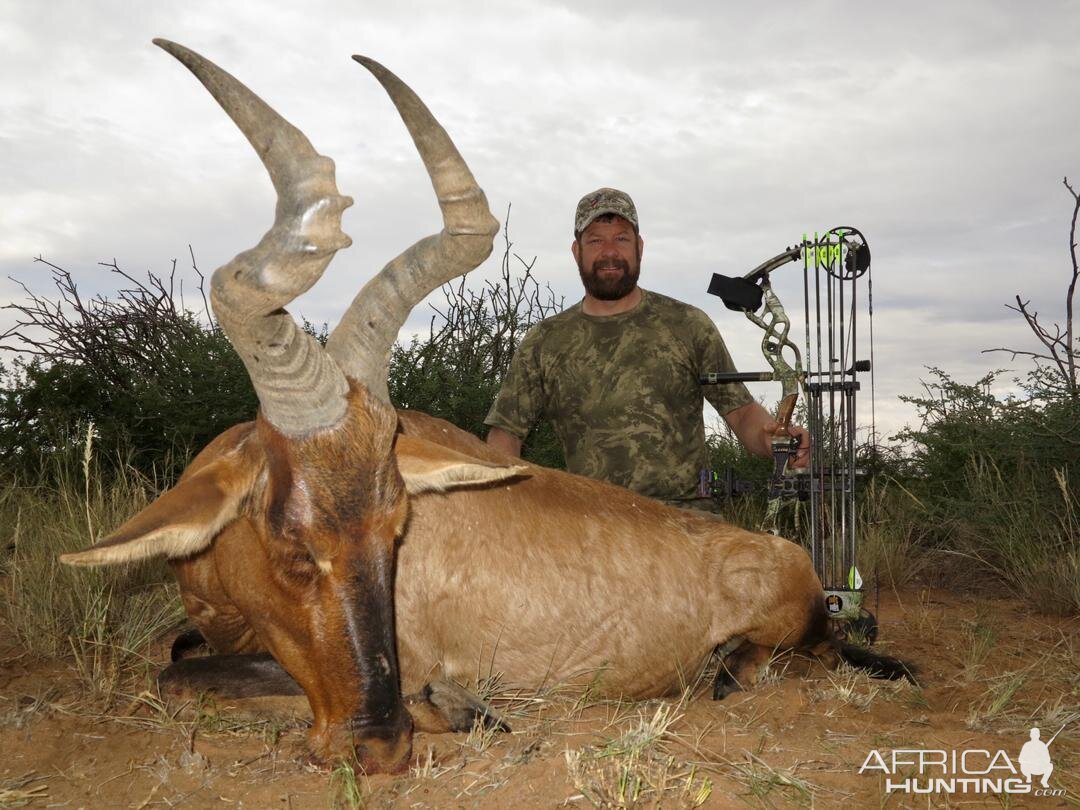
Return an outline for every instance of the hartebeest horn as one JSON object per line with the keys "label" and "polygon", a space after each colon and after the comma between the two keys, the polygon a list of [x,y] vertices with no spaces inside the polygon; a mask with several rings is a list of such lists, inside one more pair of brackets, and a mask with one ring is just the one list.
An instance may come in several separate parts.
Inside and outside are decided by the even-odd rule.
{"label": "hartebeest horn", "polygon": [[336,252],[352,242],[340,229],[342,211],[353,203],[351,198],[340,195],[335,184],[333,161],[318,154],[305,136],[235,78],[206,59],[184,47],[160,38],[153,41],[184,64],[203,84],[249,140],[268,171],[278,196],[274,223],[256,247],[242,253],[213,273],[210,298],[218,321],[245,364],[259,398],[263,416],[285,435],[299,435],[338,423],[345,413],[348,384],[343,374],[312,337],[300,330],[283,307],[311,287],[320,277]]}
{"label": "hartebeest horn", "polygon": [[421,240],[391,261],[363,287],[328,340],[327,350],[345,374],[366,386],[376,396],[388,402],[387,375],[391,349],[400,329],[414,306],[438,286],[477,267],[490,254],[498,223],[491,214],[485,196],[449,136],[416,94],[391,72],[372,59],[355,55],[354,59],[368,69],[384,87],[399,112],[429,173],[443,216],[444,228],[440,233]]}

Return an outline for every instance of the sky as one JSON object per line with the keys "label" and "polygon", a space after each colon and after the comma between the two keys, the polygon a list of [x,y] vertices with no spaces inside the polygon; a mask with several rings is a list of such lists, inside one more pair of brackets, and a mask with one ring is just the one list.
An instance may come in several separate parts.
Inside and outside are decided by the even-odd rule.
{"label": "sky", "polygon": [[[581,195],[602,186],[622,188],[636,200],[644,241],[641,286],[699,306],[716,321],[740,370],[765,370],[758,329],[705,292],[713,272],[738,276],[812,232],[849,224],[864,233],[872,250],[875,415],[883,436],[916,422],[916,412],[898,396],[920,393],[932,365],[970,383],[992,368],[1006,369],[999,392],[1030,367],[1025,359],[982,352],[993,347],[1038,348],[1019,315],[1005,308],[1020,293],[1047,322],[1061,322],[1070,267],[1068,233],[1072,204],[1062,177],[1079,187],[1080,4],[1065,2],[805,3],[645,2],[314,2],[23,2],[0,0],[0,304],[25,298],[14,278],[42,295],[51,292],[48,269],[36,256],[72,271],[84,294],[112,294],[122,281],[97,263],[114,261],[132,274],[190,269],[189,245],[205,273],[256,243],[273,220],[274,192],[253,150],[194,78],[150,39],[164,36],[196,50],[244,81],[336,162],[339,189],[357,200],[342,222],[354,245],[339,254],[318,284],[289,307],[294,314],[332,327],[360,286],[403,248],[442,227],[435,197],[408,135],[378,83],[349,57],[356,52],[376,58],[412,86],[448,130],[508,230],[513,252],[534,263],[534,275],[570,304],[582,296],[571,252],[573,209]],[[775,272],[773,285],[792,315],[801,346],[802,273]],[[473,274],[473,285],[499,275],[501,236],[492,257]],[[406,325],[407,334],[425,329],[430,313],[422,304]],[[750,387],[771,406],[780,392],[776,382]],[[869,397],[863,396],[858,419],[869,423]],[[0,328],[12,324],[12,312],[0,310]]]}

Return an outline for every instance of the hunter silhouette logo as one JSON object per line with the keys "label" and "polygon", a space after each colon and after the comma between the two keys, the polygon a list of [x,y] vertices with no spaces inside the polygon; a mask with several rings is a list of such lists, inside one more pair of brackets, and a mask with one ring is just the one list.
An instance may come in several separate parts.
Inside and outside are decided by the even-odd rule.
{"label": "hunter silhouette logo", "polygon": [[[1041,742],[1039,728],[1030,728],[1028,743],[1024,743],[1015,761],[1003,750],[970,749],[949,751],[938,749],[896,749],[884,754],[876,749],[870,751],[859,770],[860,774],[877,772],[885,777],[885,793],[932,794],[1028,794],[1038,797],[1060,797],[1066,795],[1066,789],[1050,787],[1049,778],[1054,769],[1049,750],[1053,742],[1073,718],[1069,718],[1047,742]],[[1039,777],[1038,783],[1033,783],[1033,777]]]}
{"label": "hunter silhouette logo", "polygon": [[1046,743],[1040,742],[1040,728],[1031,728],[1029,741],[1023,745],[1018,758],[1021,773],[1026,777],[1028,783],[1031,783],[1033,776],[1040,776],[1042,788],[1049,788],[1048,780],[1054,768],[1049,751],[1049,747],[1064,728],[1064,724],[1060,730]]}

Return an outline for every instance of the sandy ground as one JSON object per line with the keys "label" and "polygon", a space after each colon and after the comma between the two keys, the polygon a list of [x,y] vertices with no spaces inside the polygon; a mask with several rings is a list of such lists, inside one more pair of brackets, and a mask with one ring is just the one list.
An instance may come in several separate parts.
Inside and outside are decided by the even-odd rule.
{"label": "sandy ground", "polygon": [[[1012,601],[916,589],[879,595],[880,648],[917,664],[923,686],[879,682],[845,670],[829,673],[801,662],[775,662],[775,674],[755,689],[714,703],[703,685],[692,698],[635,703],[599,702],[584,695],[497,696],[495,703],[513,726],[513,732],[414,736],[414,766],[408,776],[363,778],[342,770],[327,775],[302,767],[306,704],[296,700],[162,702],[152,687],[152,669],[110,699],[87,695],[68,664],[30,660],[0,643],[0,807],[71,808],[233,807],[242,808],[408,807],[518,808],[589,807],[1054,807],[1080,806],[1080,716],[1071,722],[1051,745],[1055,796],[887,793],[882,770],[858,772],[873,749],[888,763],[896,749],[1004,751],[1014,765],[1032,726],[1041,727],[1044,741],[1080,708],[1080,620],[1043,617]],[[168,637],[147,653],[154,662],[167,660]],[[972,769],[986,768],[987,754],[971,754]],[[910,764],[891,777],[896,782],[917,774]],[[992,775],[1011,777],[1001,760]]]}

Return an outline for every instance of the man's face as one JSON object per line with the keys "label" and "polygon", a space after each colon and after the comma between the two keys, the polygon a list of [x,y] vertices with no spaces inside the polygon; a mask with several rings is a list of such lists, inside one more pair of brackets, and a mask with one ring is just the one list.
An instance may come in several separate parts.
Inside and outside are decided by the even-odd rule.
{"label": "man's face", "polygon": [[577,262],[581,279],[588,294],[597,299],[607,301],[619,300],[632,292],[638,282],[643,241],[634,231],[633,226],[625,219],[615,216],[592,222],[572,245],[572,251]]}

